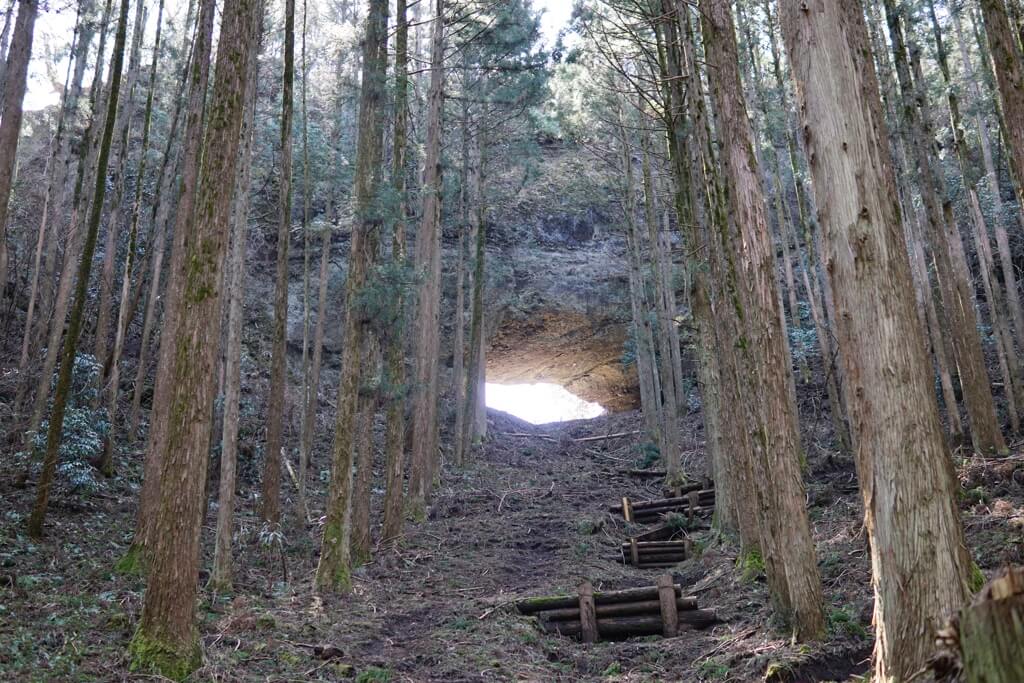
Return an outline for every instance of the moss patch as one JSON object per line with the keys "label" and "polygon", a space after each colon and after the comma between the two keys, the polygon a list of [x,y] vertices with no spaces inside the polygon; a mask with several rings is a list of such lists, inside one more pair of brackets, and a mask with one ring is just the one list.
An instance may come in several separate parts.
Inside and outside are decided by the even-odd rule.
{"label": "moss patch", "polygon": [[169,644],[145,635],[140,628],[131,640],[128,650],[131,672],[154,673],[175,681],[182,681],[202,665],[202,651],[197,637],[193,635],[191,645],[183,649],[179,649]]}

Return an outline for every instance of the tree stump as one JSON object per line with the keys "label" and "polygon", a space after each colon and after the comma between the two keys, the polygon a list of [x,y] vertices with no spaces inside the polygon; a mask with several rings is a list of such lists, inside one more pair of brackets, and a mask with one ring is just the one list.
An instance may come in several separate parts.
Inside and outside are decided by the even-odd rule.
{"label": "tree stump", "polygon": [[1006,570],[982,589],[969,606],[962,610],[960,617],[960,643],[963,659],[964,678],[969,683],[1019,683],[1024,681],[1024,566]]}

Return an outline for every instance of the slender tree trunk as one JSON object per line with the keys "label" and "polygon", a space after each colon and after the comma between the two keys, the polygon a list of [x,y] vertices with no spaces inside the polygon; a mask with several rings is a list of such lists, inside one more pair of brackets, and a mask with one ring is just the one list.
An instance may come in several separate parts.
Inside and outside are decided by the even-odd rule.
{"label": "slender tree trunk", "polygon": [[[166,408],[170,403],[176,384],[174,331],[178,329],[180,309],[190,262],[186,260],[187,236],[194,218],[205,124],[204,107],[209,75],[214,13],[214,0],[202,0],[189,76],[190,88],[186,117],[182,170],[178,206],[174,225],[168,281],[164,297],[163,332],[158,357],[148,442],[145,458],[134,540],[124,566],[130,567],[148,563],[150,550],[158,539],[158,513],[162,504],[163,486],[164,446],[167,442],[170,416]],[[136,393],[142,389],[137,384]],[[232,0],[248,2],[252,0]]]}
{"label": "slender tree trunk", "polygon": [[3,110],[0,119],[0,300],[5,295],[8,272],[7,227],[10,199],[22,120],[22,111],[27,83],[28,68],[31,57],[35,23],[38,12],[38,0],[18,0],[18,12],[14,28],[14,36],[7,56],[3,96]]}
{"label": "slender tree trunk", "polygon": [[74,302],[66,336],[49,423],[42,471],[37,486],[37,495],[28,525],[29,534],[34,538],[41,538],[52,484],[56,469],[63,432],[64,418],[70,391],[78,343],[88,292],[88,285],[101,217],[106,187],[106,172],[108,166],[121,81],[127,29],[129,0],[122,0],[109,77],[110,89],[108,98],[106,120],[100,145],[95,186],[84,249],[78,271]]}
{"label": "slender tree trunk", "polygon": [[742,91],[732,11],[728,0],[712,0],[701,3],[704,44],[709,65],[709,82],[720,128],[719,139],[725,141],[721,159],[726,181],[726,201],[735,234],[732,239],[743,282],[738,300],[744,329],[737,341],[750,377],[762,391],[753,419],[754,435],[753,471],[761,481],[772,481],[771,488],[759,491],[762,550],[772,596],[782,616],[792,619],[798,637],[811,640],[823,636],[825,627],[821,584],[808,519],[800,468],[801,448],[787,350],[788,340],[779,308],[781,304],[774,271],[774,250],[767,222],[765,202],[754,155],[753,138]]}
{"label": "slender tree trunk", "polygon": [[333,451],[334,459],[328,496],[320,559],[315,578],[316,590],[327,592],[346,592],[351,588],[353,473],[361,387],[364,376],[362,365],[363,352],[370,341],[369,321],[360,306],[360,301],[374,269],[381,218],[375,206],[380,187],[380,150],[383,131],[383,103],[387,64],[388,0],[371,0],[368,10],[363,48],[363,69],[355,173],[355,210],[345,295],[346,311],[342,333],[343,357],[339,385],[337,418]]}
{"label": "slender tree trunk", "polygon": [[[193,43],[192,56],[184,61],[184,66],[178,90],[174,98],[175,105],[156,185],[159,189],[159,195],[152,211],[150,236],[147,251],[148,287],[140,287],[135,299],[140,296],[143,289],[147,291],[137,368],[133,386],[131,407],[129,412],[128,427],[129,437],[134,440],[137,436],[138,421],[144,384],[149,365],[150,340],[157,315],[157,308],[167,244],[167,234],[173,197],[179,194],[175,191],[178,171],[183,155],[178,149],[178,136],[182,111],[191,102],[186,100],[186,85],[190,83],[190,62],[195,60],[195,49],[197,45]],[[190,0],[185,26],[193,26],[194,0]],[[133,318],[136,305],[132,304],[129,320]],[[187,53],[187,45],[183,45],[182,53]],[[190,36],[193,32],[186,30],[185,35]]]}
{"label": "slender tree trunk", "polygon": [[673,311],[669,310],[666,290],[669,285],[665,280],[663,257],[660,239],[660,227],[654,195],[654,182],[651,169],[650,146],[645,133],[642,137],[642,182],[644,197],[644,218],[647,225],[653,278],[654,312],[657,324],[658,370],[661,388],[662,408],[660,417],[663,448],[661,455],[666,467],[667,481],[670,487],[680,485],[682,477],[680,457],[681,451],[679,440],[679,396],[672,348],[674,322],[672,318]]}
{"label": "slender tree trunk", "polygon": [[414,352],[416,379],[413,400],[413,431],[409,498],[417,515],[427,500],[433,483],[438,455],[438,384],[440,337],[439,313],[441,278],[441,210],[443,183],[441,159],[442,125],[445,79],[444,72],[444,0],[435,0],[431,54],[431,71],[423,184],[422,222],[417,235],[415,250],[415,267],[425,275],[419,290],[414,331]]}
{"label": "slender tree trunk", "polygon": [[269,394],[267,409],[267,437],[262,489],[261,521],[273,527],[280,526],[280,486],[287,370],[288,266],[292,205],[292,162],[293,152],[292,137],[294,70],[294,24],[295,0],[286,0],[283,91],[282,102],[280,190],[279,207],[280,213],[276,248],[277,252],[273,342]]}
{"label": "slender tree trunk", "polygon": [[484,292],[486,281],[486,245],[487,223],[486,180],[487,144],[483,135],[478,133],[477,140],[478,150],[476,163],[474,167],[474,192],[476,199],[475,215],[470,242],[473,248],[473,268],[471,284],[471,313],[469,347],[470,353],[467,371],[467,394],[465,404],[466,414],[464,418],[460,438],[468,451],[471,445],[479,445],[486,434],[486,412],[482,430],[480,424],[480,402],[485,392],[483,366],[484,362]]}
{"label": "slender tree trunk", "polygon": [[[136,10],[128,68],[123,89],[124,95],[119,103],[115,126],[115,145],[113,153],[111,184],[114,190],[114,195],[109,206],[102,267],[98,277],[99,291],[96,327],[94,331],[94,355],[98,363],[105,364],[108,357],[113,291],[125,185],[125,173],[130,155],[128,147],[134,114],[134,94],[141,62],[141,44],[146,22],[144,3],[136,3]],[[99,386],[103,388],[109,368],[104,365],[99,376]],[[98,401],[103,392],[96,393]]]}
{"label": "slender tree trunk", "polygon": [[239,162],[231,216],[230,252],[226,277],[228,305],[224,376],[224,413],[221,436],[220,473],[213,565],[209,584],[219,591],[230,592],[233,588],[233,562],[232,543],[234,531],[235,494],[241,395],[241,358],[245,311],[245,266],[249,227],[250,196],[258,75],[258,56],[263,17],[261,10],[252,17],[257,38],[251,42],[249,58],[251,66],[247,75],[244,94],[245,108],[241,131]]}
{"label": "slender tree trunk", "polygon": [[[385,381],[388,390],[385,447],[386,469],[386,487],[382,533],[382,541],[393,541],[401,536],[404,518],[403,476],[405,455],[404,451],[405,439],[406,371],[405,365],[406,293],[404,287],[399,292],[398,310],[392,335],[386,338]],[[395,69],[394,151],[392,181],[394,191],[398,199],[398,210],[395,218],[392,246],[392,259],[396,267],[403,271],[407,268],[406,245],[408,120],[409,114],[409,73],[409,29],[406,0],[396,0]]]}
{"label": "slender tree trunk", "polygon": [[[308,5],[307,0],[303,0],[303,13],[301,43],[302,77],[301,101],[302,105],[303,202],[301,232],[303,239],[303,287],[302,291],[303,311],[303,329],[301,369],[302,383],[301,404],[303,411],[303,428],[305,416],[305,407],[310,403],[310,358],[311,306],[310,299],[311,291],[310,274],[311,258],[309,222],[311,189],[308,124],[308,90],[309,68],[307,57],[307,37]],[[309,519],[308,508],[305,495],[305,484],[303,479],[298,486],[298,509]],[[304,468],[302,460],[305,456],[304,443],[300,443],[300,461],[299,468],[304,476],[308,465],[308,458]]]}
{"label": "slender tree trunk", "polygon": [[959,607],[967,596],[970,566],[955,500],[955,482],[939,419],[920,326],[916,324],[909,263],[904,248],[894,175],[861,4],[837,0],[782,0],[781,11],[783,31],[795,79],[818,207],[828,207],[821,213],[827,264],[839,311],[837,330],[847,379],[856,456],[871,552],[875,595],[875,678],[880,681],[908,681],[926,662],[938,620]]}
{"label": "slender tree trunk", "polygon": [[979,0],[993,69],[996,77],[1007,143],[1011,153],[1011,165],[1018,184],[1018,198],[1024,197],[1024,190],[1020,186],[1024,173],[1024,58],[1009,21],[1003,0]]}
{"label": "slender tree trunk", "polygon": [[[58,214],[53,205],[57,200],[58,190],[57,171],[64,168],[64,155],[68,153],[65,129],[67,119],[72,116],[77,105],[77,92],[81,82],[72,82],[72,74],[85,74],[80,62],[87,54],[88,44],[84,53],[80,46],[90,33],[84,30],[84,24],[88,22],[87,9],[78,7],[70,52],[73,57],[69,60],[55,134],[51,141],[44,176],[47,182],[34,256],[29,297],[18,367],[20,378],[18,385],[18,394],[14,403],[15,407],[20,407],[23,391],[27,384],[24,378],[28,370],[31,349],[42,324],[35,324],[35,315],[39,299],[44,250],[47,241],[56,242],[56,228],[50,236],[52,226],[57,223],[54,214]],[[4,42],[6,42],[6,31],[8,27],[5,22]],[[6,56],[6,50],[0,50],[0,55]],[[6,20],[10,20],[12,13],[8,12]],[[63,186],[63,175],[59,187]]]}
{"label": "slender tree trunk", "polygon": [[[164,1],[160,0],[158,7],[157,24],[144,117],[140,157],[136,178],[136,187],[130,217],[130,227],[119,301],[118,314],[115,331],[115,340],[111,358],[107,389],[108,395],[107,411],[110,422],[110,430],[105,438],[101,469],[108,477],[113,474],[113,461],[114,440],[113,435],[117,422],[115,418],[120,392],[120,362],[128,325],[129,293],[134,265],[142,200],[143,179],[145,175],[160,46]],[[102,357],[97,356],[98,361],[103,362]]]}
{"label": "slender tree trunk", "polygon": [[[929,122],[925,97],[913,83],[902,26],[893,0],[884,0],[897,75],[902,91],[902,114],[910,140],[910,148],[919,171],[919,182],[943,300],[943,307],[950,319],[950,330],[970,425],[973,445],[976,451],[1006,453],[1006,445],[1000,432],[978,332],[977,312],[974,307],[974,293],[961,255],[963,249],[959,232],[952,223],[952,209],[948,199],[939,199],[942,184],[930,146]],[[919,111],[919,104],[925,111]]]}
{"label": "slender tree trunk", "polygon": [[[988,188],[994,218],[993,223],[997,249],[1015,334],[1019,343],[1024,344],[1024,318],[1019,293],[1015,268],[1013,264],[1003,207],[999,178],[993,158],[990,127],[982,114],[979,110],[975,115],[975,120],[984,167],[985,179]],[[963,29],[961,17],[961,10],[954,2],[949,5],[949,12],[952,18],[964,73],[964,77],[971,99],[977,103],[985,100],[979,85]]]}

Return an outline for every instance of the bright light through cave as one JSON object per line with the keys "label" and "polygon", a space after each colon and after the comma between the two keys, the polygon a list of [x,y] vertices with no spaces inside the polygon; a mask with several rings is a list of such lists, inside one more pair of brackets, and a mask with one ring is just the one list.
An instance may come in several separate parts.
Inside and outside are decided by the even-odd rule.
{"label": "bright light through cave", "polygon": [[602,405],[585,401],[559,385],[546,383],[510,385],[493,384],[487,383],[486,388],[486,403],[489,408],[508,413],[518,418],[533,424],[543,424],[595,418],[606,413]]}

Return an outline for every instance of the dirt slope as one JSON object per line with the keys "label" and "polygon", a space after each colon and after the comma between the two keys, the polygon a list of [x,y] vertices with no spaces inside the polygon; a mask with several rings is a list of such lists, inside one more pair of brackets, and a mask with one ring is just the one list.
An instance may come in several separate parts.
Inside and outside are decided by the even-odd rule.
{"label": "dirt slope", "polygon": [[[625,494],[637,499],[659,496],[654,483],[621,473],[643,460],[637,436],[580,442],[573,439],[635,431],[639,417],[632,413],[545,428],[532,427],[502,414],[491,414],[493,440],[467,471],[448,471],[425,523],[413,525],[401,549],[378,553],[375,563],[358,571],[352,597],[319,599],[309,589],[318,551],[319,527],[289,523],[284,554],[260,544],[253,516],[252,480],[243,485],[236,596],[203,594],[200,612],[206,664],[194,681],[466,681],[489,680],[570,681],[753,681],[843,680],[866,670],[871,645],[868,561],[851,463],[822,451],[811,453],[808,493],[829,608],[830,642],[795,647],[772,621],[758,567],[736,567],[734,546],[708,532],[694,534],[702,556],[679,565],[674,574],[707,607],[717,608],[723,624],[669,641],[653,638],[587,646],[539,632],[531,620],[516,615],[507,605],[517,597],[571,591],[585,578],[606,589],[652,584],[657,573],[624,567],[611,559],[628,528],[604,509]],[[131,536],[138,468],[91,498],[57,493],[46,542],[34,546],[23,535],[21,523],[33,492],[0,484],[5,513],[0,532],[0,679],[16,681],[132,681],[121,655],[141,609],[142,581],[113,571]],[[961,467],[965,480],[965,520],[976,558],[985,570],[1022,558],[1024,459],[970,462]],[[695,414],[683,432],[689,436],[686,469],[698,476],[704,469]],[[329,467],[323,448],[313,472]],[[322,489],[314,500],[314,516],[322,507]]]}

